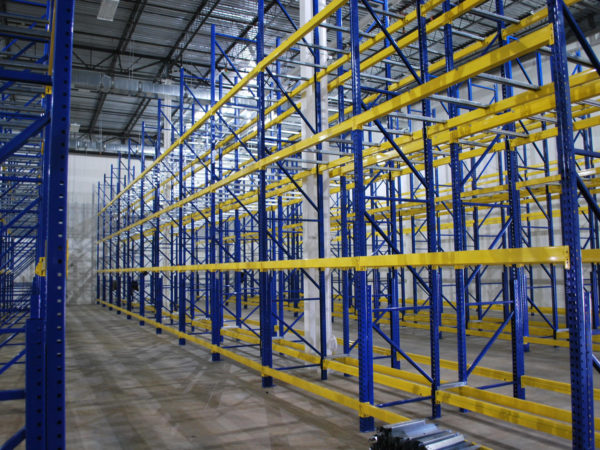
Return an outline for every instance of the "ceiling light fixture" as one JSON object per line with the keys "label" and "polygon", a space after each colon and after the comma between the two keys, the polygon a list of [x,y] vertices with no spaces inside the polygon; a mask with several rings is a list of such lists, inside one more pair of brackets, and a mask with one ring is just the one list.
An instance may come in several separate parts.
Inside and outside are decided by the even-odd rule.
{"label": "ceiling light fixture", "polygon": [[70,125],[70,133],[73,134],[79,133],[80,128],[80,124],[78,123],[72,122]]}
{"label": "ceiling light fixture", "polygon": [[119,0],[102,0],[97,16],[98,20],[108,21],[112,22],[114,18],[119,2]]}

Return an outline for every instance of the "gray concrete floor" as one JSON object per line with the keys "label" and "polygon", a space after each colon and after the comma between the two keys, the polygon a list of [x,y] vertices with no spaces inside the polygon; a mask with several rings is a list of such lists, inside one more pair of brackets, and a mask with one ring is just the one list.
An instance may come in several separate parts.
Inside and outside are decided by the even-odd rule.
{"label": "gray concrete floor", "polygon": [[[367,448],[369,434],[359,434],[356,413],[289,385],[279,385],[272,389],[262,390],[257,372],[226,360],[216,363],[210,362],[207,351],[195,345],[178,346],[176,338],[170,335],[156,336],[154,330],[99,306],[74,306],[68,310],[68,443],[73,448],[338,448]],[[440,424],[462,432],[473,441],[494,448],[570,448],[568,441],[472,413],[462,414],[455,408],[445,406]],[[555,379],[568,378],[567,352],[562,349],[538,346],[527,355],[529,373]],[[485,366],[510,370],[508,342],[498,342],[485,359]],[[404,329],[403,345],[410,351],[428,354],[428,343],[422,330]],[[570,400],[568,396],[530,389],[527,397],[567,408]],[[399,413],[416,419],[430,415],[429,402],[419,402],[393,408]],[[332,372],[326,385],[356,396],[356,381]],[[403,398],[397,391],[377,389],[376,402]],[[450,359],[456,342],[452,336],[446,336],[441,345],[443,356]],[[470,340],[469,360],[473,359],[486,341]],[[292,372],[318,382],[318,374],[312,369],[302,369]],[[242,348],[240,352],[257,355],[257,348]],[[493,383],[492,379],[481,379],[476,385]],[[279,366],[286,363],[275,358]]]}
{"label": "gray concrete floor", "polygon": [[[207,350],[195,345],[178,346],[176,338],[168,334],[157,336],[153,328],[144,326],[97,305],[68,306],[67,318],[67,443],[70,449],[134,449],[157,448],[174,449],[225,448],[368,448],[368,434],[359,434],[357,413],[289,385],[280,384],[270,389],[262,389],[257,372],[227,360],[212,363]],[[570,448],[569,441],[473,413],[460,413],[457,408],[445,407],[439,424],[461,432],[470,440],[497,449],[545,448],[549,449]],[[526,356],[526,374],[568,382],[568,350],[537,345]],[[18,430],[24,421],[23,401],[3,402],[0,411],[0,442]],[[482,362],[483,366],[510,370],[510,342],[500,341],[494,345]],[[429,354],[427,330],[402,329],[402,346],[408,351]],[[527,398],[570,410],[570,396],[527,388]],[[354,379],[332,371],[325,385],[357,397],[357,387]],[[430,402],[425,401],[389,408],[397,413],[413,418],[426,418],[430,413]],[[446,333],[440,345],[442,357],[455,360],[456,338]],[[375,402],[403,399],[410,396],[388,388],[376,388]],[[5,389],[23,386],[23,376],[16,369],[11,377],[0,377]],[[469,361],[473,360],[486,342],[481,338],[471,338],[469,342]],[[299,369],[291,373],[320,383],[316,369]],[[471,384],[477,386],[493,383],[490,379],[472,377]],[[258,348],[239,348],[244,354],[257,356]],[[454,380],[456,373],[443,370],[442,378]],[[276,366],[291,364],[276,355]],[[494,390],[510,394],[510,386]],[[333,326],[339,336],[339,320]],[[409,370],[410,366],[404,362],[402,368]]]}
{"label": "gray concrete floor", "polygon": [[254,372],[225,360],[216,363],[210,362],[208,352],[194,345],[179,346],[173,335],[156,336],[153,329],[145,327],[98,306],[70,306],[68,310],[67,343],[67,443],[69,448],[84,449],[138,449],[155,448],[176,449],[259,448],[366,448],[368,435],[357,432],[358,421],[350,411],[288,386],[262,390],[259,376]]}

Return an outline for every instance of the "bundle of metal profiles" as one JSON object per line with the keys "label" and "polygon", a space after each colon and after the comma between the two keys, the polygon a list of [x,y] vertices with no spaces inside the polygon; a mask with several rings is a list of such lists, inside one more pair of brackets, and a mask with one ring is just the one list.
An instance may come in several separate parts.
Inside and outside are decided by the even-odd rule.
{"label": "bundle of metal profiles", "polygon": [[376,434],[370,438],[370,450],[441,450],[445,449],[450,450],[474,450],[480,448],[479,446],[466,442],[462,434],[439,428],[436,424],[430,423],[424,420],[417,420],[408,422],[396,424],[385,425],[379,428]]}

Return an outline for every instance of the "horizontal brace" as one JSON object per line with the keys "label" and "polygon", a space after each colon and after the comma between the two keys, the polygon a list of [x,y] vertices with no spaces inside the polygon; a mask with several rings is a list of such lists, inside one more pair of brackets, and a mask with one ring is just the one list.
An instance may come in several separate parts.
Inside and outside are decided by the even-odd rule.
{"label": "horizontal brace", "polygon": [[16,400],[25,398],[25,390],[23,389],[19,389],[15,390],[6,390],[0,391],[0,401]]}
{"label": "horizontal brace", "polygon": [[[461,407],[509,422],[555,435],[565,437],[571,432],[571,416],[569,411],[535,402],[517,399],[508,396],[474,388],[470,386],[442,381],[442,387],[447,391],[437,390],[435,401]],[[430,387],[425,384],[418,374],[374,364],[374,382],[383,385],[428,398]],[[282,339],[276,339],[273,344],[273,350],[309,363],[315,363],[319,361],[318,357],[304,352],[300,344]],[[230,355],[230,351],[211,344],[205,340],[199,342],[191,341],[257,370],[261,369],[263,376],[277,370],[263,366],[243,356],[234,354]],[[324,360],[323,367],[354,376],[358,376],[358,360],[350,357],[339,357],[333,360]],[[100,303],[149,323],[181,338],[191,336],[164,325],[103,301],[99,300]],[[260,343],[259,339],[244,330],[230,328],[221,332],[223,336],[251,343]],[[507,381],[511,379],[511,373],[488,369],[475,369],[485,376],[492,376]],[[208,329],[210,321],[187,321],[192,325]],[[373,405],[361,404],[360,409],[366,408],[372,416],[379,414]],[[345,396],[340,400],[323,395],[327,398],[348,407]],[[442,360],[442,366],[455,370],[455,364]],[[423,363],[428,362],[428,357],[414,355]],[[378,347],[374,348],[379,353],[390,354]],[[306,382],[301,380],[301,384],[293,384],[303,389]],[[541,380],[550,383],[556,383],[550,380]],[[313,392],[312,385],[307,391]],[[388,420],[380,416],[380,420]],[[173,319],[178,316],[170,315]],[[395,419],[401,421],[407,419]]]}
{"label": "horizontal brace", "polygon": [[[25,332],[25,328],[6,328],[4,329],[0,329],[0,334],[5,334],[20,333]],[[1,395],[2,393],[0,390],[0,398],[1,400]]]}
{"label": "horizontal brace", "polygon": [[471,10],[472,14],[495,21],[499,21],[499,20],[507,22],[514,24],[519,24],[519,20],[512,17],[499,14],[489,11],[478,8],[474,8]]}
{"label": "horizontal brace", "polygon": [[129,316],[133,317],[150,325],[203,347],[214,353],[218,353],[249,368],[259,372],[263,376],[270,376],[283,382],[307,391],[331,401],[357,411],[362,415],[368,415],[389,423],[402,422],[410,419],[400,415],[369,404],[360,403],[355,399],[347,395],[276,369],[261,364],[227,349],[211,344],[208,340],[178,331],[173,328],[114,305],[100,300],[99,302]]}
{"label": "horizontal brace", "polygon": [[41,178],[25,177],[2,176],[1,176],[0,177],[0,182],[10,182],[31,183],[40,183],[42,182]]}
{"label": "horizontal brace", "polygon": [[50,36],[49,32],[41,29],[29,28],[17,27],[2,25],[0,28],[0,36],[3,36],[18,39],[25,40],[29,40],[39,42],[47,42],[50,40]]}
{"label": "horizontal brace", "polygon": [[563,264],[567,268],[569,264],[569,254],[567,245],[555,247],[541,247],[487,250],[475,250],[448,252],[382,255],[359,257],[328,258],[278,261],[266,261],[235,263],[208,264],[135,268],[109,269],[98,270],[99,273],[156,272],[213,271],[232,271],[255,270],[263,271],[276,270],[291,270],[301,268],[306,269],[310,268],[323,269],[327,268],[365,270],[370,268],[387,267],[424,267],[429,266],[440,267],[444,266],[463,267],[481,265],[519,265],[542,264]]}
{"label": "horizontal brace", "polygon": [[491,75],[486,73],[483,73],[476,76],[477,78],[498,83],[515,87],[532,90],[539,90],[541,86],[531,84],[524,82],[495,75]]}
{"label": "horizontal brace", "polygon": [[52,79],[49,75],[33,73],[34,72],[21,71],[9,70],[0,68],[0,79],[2,80],[25,83],[34,84],[38,84],[48,86],[52,85]]}

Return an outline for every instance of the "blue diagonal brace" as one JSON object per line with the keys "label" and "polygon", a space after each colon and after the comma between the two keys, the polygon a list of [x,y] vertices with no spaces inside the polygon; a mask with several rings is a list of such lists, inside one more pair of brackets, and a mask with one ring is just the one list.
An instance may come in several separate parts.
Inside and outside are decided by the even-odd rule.
{"label": "blue diagonal brace", "polygon": [[474,175],[476,170],[481,163],[497,142],[498,142],[500,135],[497,134],[487,147],[486,149],[463,179],[463,184],[466,184],[469,179]]}
{"label": "blue diagonal brace", "polygon": [[600,62],[597,57],[594,51],[580,28],[575,19],[572,15],[569,9],[562,0],[561,2],[565,19],[576,36],[579,42],[590,61],[600,76]]}
{"label": "blue diagonal brace", "polygon": [[[425,179],[421,174],[414,166],[408,158],[394,140],[393,135],[392,137],[377,118],[374,122],[375,124],[385,137],[387,140],[393,147],[405,163],[424,186],[426,184]],[[368,109],[363,101],[363,107],[365,110]]]}
{"label": "blue diagonal brace", "polygon": [[418,84],[422,84],[423,82],[401,50],[396,43],[396,42],[392,37],[385,26],[381,22],[379,18],[367,0],[362,0],[362,2],[366,7],[371,15],[374,19],[378,26],[383,32],[402,60],[405,65],[417,82]]}
{"label": "blue diagonal brace", "polygon": [[597,220],[600,220],[600,208],[590,192],[584,182],[579,175],[576,174],[577,185],[580,192],[588,204],[589,208],[593,213]]}
{"label": "blue diagonal brace", "polygon": [[[394,254],[402,254],[386,234],[377,223],[373,217],[369,213],[365,211],[365,216],[366,218],[372,226],[384,240],[388,245]],[[428,284],[423,280],[413,267],[407,266],[408,268],[424,290],[430,295],[430,290]]]}
{"label": "blue diagonal brace", "polygon": [[39,199],[37,198],[36,198],[25,208],[18,214],[6,225],[5,224],[5,228],[9,229],[10,228],[17,222],[35,206],[38,204]]}
{"label": "blue diagonal brace", "polygon": [[44,115],[30,125],[3,146],[0,150],[0,163],[4,162],[8,157],[18,150],[32,137],[39,133],[49,122],[49,116]]}
{"label": "blue diagonal brace", "polygon": [[[298,28],[296,24],[289,14],[284,6],[280,1],[281,0],[276,0],[276,2],[296,32]],[[313,49],[303,36],[302,40],[307,46],[313,57],[315,57],[314,49]]]}
{"label": "blue diagonal brace", "polygon": [[[240,79],[241,79],[245,78],[243,76],[238,70],[231,59],[229,57],[216,40],[215,39],[215,44],[222,54],[228,63],[229,63]],[[248,90],[252,95],[255,99],[256,97],[255,91],[249,88],[248,89]]]}
{"label": "blue diagonal brace", "polygon": [[393,349],[397,352],[401,354],[403,358],[413,366],[427,381],[432,382],[431,376],[416,362],[384,333],[381,329],[377,324],[373,324],[373,328]]}
{"label": "blue diagonal brace", "polygon": [[297,112],[313,134],[317,134],[317,132],[310,122],[301,111],[296,104],[291,98],[287,92],[280,83],[277,77],[270,71],[267,66],[266,70],[269,75],[277,85],[278,87],[285,96],[295,110]]}
{"label": "blue diagonal brace", "polygon": [[[490,245],[488,249],[492,250],[501,239],[508,229],[511,223],[512,219],[509,217],[500,232],[493,241]],[[469,286],[469,285],[473,280],[477,274],[481,269],[482,265],[478,265],[473,271],[465,283],[465,288]]]}
{"label": "blue diagonal brace", "polygon": [[467,371],[467,375],[471,374],[472,372],[477,366],[481,360],[485,355],[491,346],[502,332],[511,319],[514,314],[514,311],[511,311],[507,318],[495,332],[494,334],[486,344],[479,354],[472,363],[469,367]]}
{"label": "blue diagonal brace", "polygon": [[[247,207],[229,187],[226,184],[223,188],[227,191],[238,204],[243,208],[250,218],[256,222],[259,221],[255,214],[253,214]],[[290,253],[280,241],[267,229],[267,235],[271,241],[275,243],[285,254],[289,259],[294,259]],[[308,273],[306,270],[301,268],[301,270],[304,275],[314,286],[318,287],[319,285]],[[220,177],[202,161],[199,161],[202,165],[207,171],[211,171],[215,177],[215,181],[219,181]]]}
{"label": "blue diagonal brace", "polygon": [[6,449],[7,450],[11,450],[18,447],[20,443],[24,441],[26,437],[26,434],[25,427],[23,427],[16,433],[5,442],[2,446],[2,450]]}

